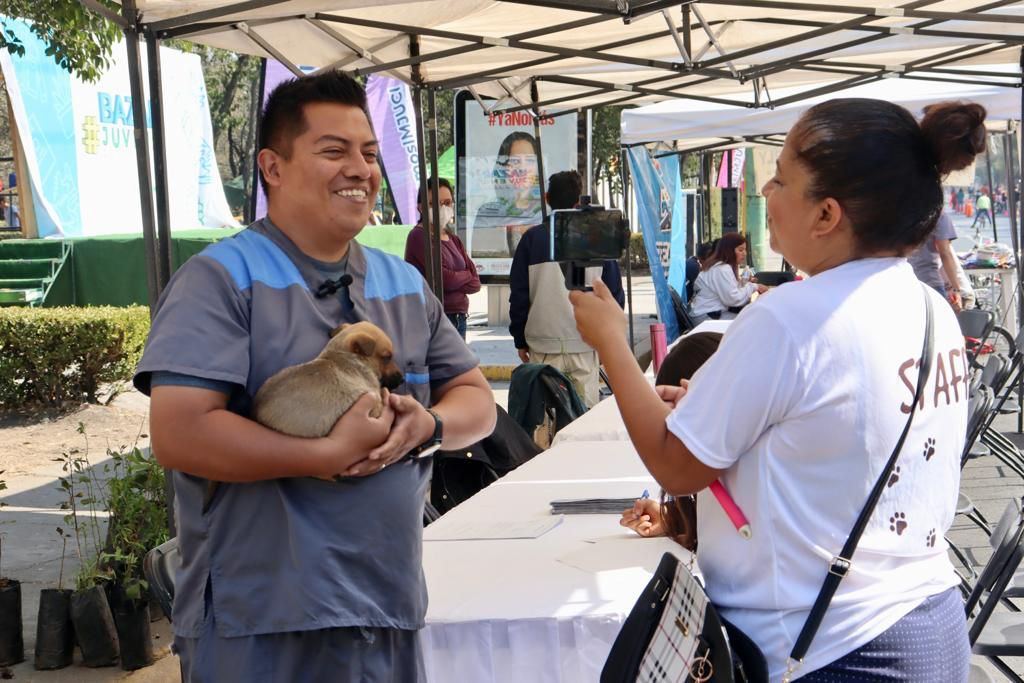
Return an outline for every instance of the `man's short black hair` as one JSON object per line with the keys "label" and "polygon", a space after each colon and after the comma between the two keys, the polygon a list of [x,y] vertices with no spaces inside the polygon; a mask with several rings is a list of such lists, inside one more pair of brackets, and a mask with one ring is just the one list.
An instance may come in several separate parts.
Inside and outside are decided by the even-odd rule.
{"label": "man's short black hair", "polygon": [[552,209],[571,209],[576,206],[582,193],[583,185],[582,176],[575,170],[554,173],[548,180],[547,200]]}
{"label": "man's short black hair", "polygon": [[[304,106],[314,103],[334,103],[360,108],[369,117],[365,90],[356,80],[339,71],[329,71],[321,74],[286,80],[276,86],[267,99],[259,125],[259,149],[271,149],[287,159],[291,156],[293,140],[306,131],[308,125],[304,115]],[[261,172],[260,180],[264,193],[268,194],[268,186]]]}

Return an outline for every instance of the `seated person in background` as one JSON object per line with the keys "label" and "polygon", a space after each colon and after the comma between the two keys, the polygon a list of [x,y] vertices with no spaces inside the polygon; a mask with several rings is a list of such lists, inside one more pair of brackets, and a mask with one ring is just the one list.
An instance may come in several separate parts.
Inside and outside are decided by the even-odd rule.
{"label": "seated person in background", "polygon": [[685,265],[685,282],[686,300],[689,301],[693,298],[695,282],[705,263],[714,252],[717,241],[711,241],[697,245],[695,255],[686,260]]}
{"label": "seated person in background", "polygon": [[753,292],[763,293],[768,289],[762,285],[754,283],[739,283],[738,264],[746,262],[747,248],[745,237],[737,233],[728,233],[719,240],[715,252],[705,263],[704,268],[696,279],[693,298],[690,304],[694,323],[698,324],[708,319],[730,319],[735,317],[735,312],[730,310],[741,307],[749,303]]}
{"label": "seated person in background", "polygon": [[[576,328],[563,273],[559,264],[550,261],[550,231],[547,222],[527,229],[517,246],[510,271],[510,330],[521,361],[551,365],[561,371],[573,382],[575,390],[588,408],[593,407],[599,399],[599,366],[596,353],[580,337]],[[565,171],[551,175],[545,197],[552,209],[571,209],[577,207],[582,191],[582,179],[578,171]],[[625,300],[618,263],[609,259],[602,268],[588,268],[586,276],[588,284],[599,277],[605,282],[621,308]]]}

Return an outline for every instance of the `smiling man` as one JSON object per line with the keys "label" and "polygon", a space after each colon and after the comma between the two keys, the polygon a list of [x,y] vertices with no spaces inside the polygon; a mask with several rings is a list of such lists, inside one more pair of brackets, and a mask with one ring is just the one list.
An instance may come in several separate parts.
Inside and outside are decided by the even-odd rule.
{"label": "smiling man", "polygon": [[[423,625],[427,597],[421,567],[422,516],[431,459],[410,457],[440,445],[447,449],[467,446],[492,432],[495,418],[493,395],[470,352],[417,271],[399,259],[359,245],[353,238],[365,227],[381,181],[377,141],[366,112],[365,93],[355,81],[336,72],[283,83],[270,95],[262,118],[259,161],[269,214],[234,237],[207,248],[179,269],[161,300],[134,383],[151,397],[151,435],[155,457],[173,473],[182,568],[178,573],[173,619],[183,681],[417,681],[423,670],[414,632]],[[251,400],[264,381],[283,368],[313,359],[338,325],[362,320],[378,324],[394,341],[394,359],[406,377],[379,418],[372,417],[370,394],[359,400],[322,439],[300,439],[273,432],[247,418]],[[207,481],[223,482],[207,500]],[[317,478],[343,474],[338,482]]]}

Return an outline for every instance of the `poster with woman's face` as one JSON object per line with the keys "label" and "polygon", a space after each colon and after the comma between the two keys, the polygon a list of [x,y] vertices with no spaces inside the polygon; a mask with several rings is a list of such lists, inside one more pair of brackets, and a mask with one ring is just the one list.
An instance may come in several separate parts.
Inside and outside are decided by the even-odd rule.
{"label": "poster with woman's face", "polygon": [[508,276],[515,249],[523,232],[542,221],[543,194],[537,151],[542,148],[543,171],[546,177],[560,171],[575,169],[577,165],[577,120],[575,114],[541,120],[541,143],[537,144],[532,116],[528,111],[488,115],[476,100],[467,97],[462,102],[463,135],[458,150],[458,224],[460,234],[481,275],[490,276]]}

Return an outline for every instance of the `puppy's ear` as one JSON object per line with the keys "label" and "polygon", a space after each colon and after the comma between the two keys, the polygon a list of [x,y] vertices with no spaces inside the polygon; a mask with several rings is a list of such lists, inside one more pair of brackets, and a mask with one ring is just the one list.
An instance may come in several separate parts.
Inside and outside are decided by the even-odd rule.
{"label": "puppy's ear", "polygon": [[352,334],[346,341],[346,345],[351,352],[368,357],[372,356],[376,348],[376,340],[371,335],[364,333]]}
{"label": "puppy's ear", "polygon": [[334,337],[343,331],[348,327],[350,327],[350,323],[345,323],[338,327],[333,329],[330,333],[330,337]]}

